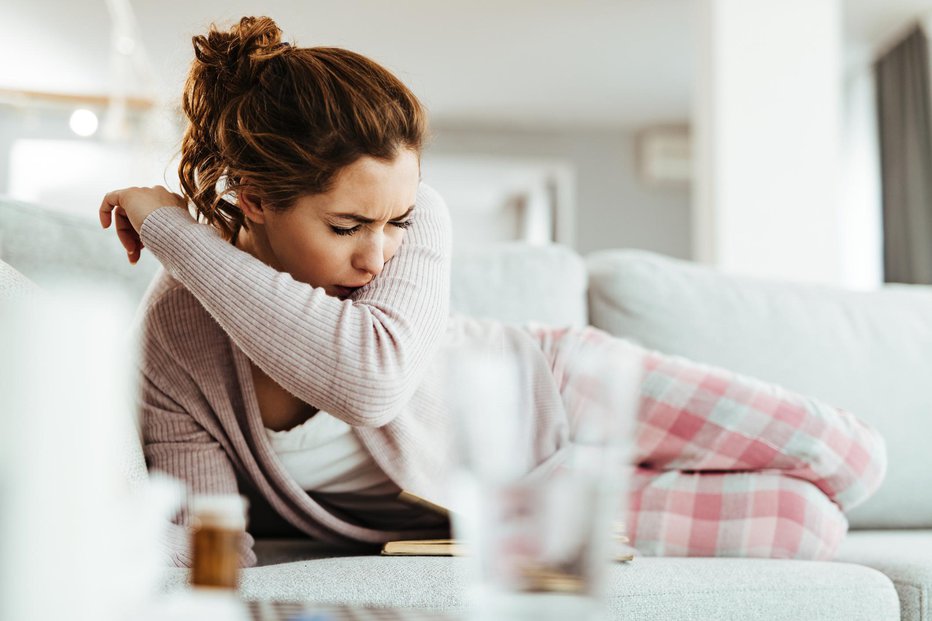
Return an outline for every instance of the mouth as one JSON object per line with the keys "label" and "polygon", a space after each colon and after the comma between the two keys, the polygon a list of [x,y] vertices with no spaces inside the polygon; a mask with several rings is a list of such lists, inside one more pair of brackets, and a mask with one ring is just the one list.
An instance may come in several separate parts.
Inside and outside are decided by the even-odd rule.
{"label": "mouth", "polygon": [[347,287],[335,285],[332,287],[336,297],[343,299],[347,298],[351,295],[361,287]]}

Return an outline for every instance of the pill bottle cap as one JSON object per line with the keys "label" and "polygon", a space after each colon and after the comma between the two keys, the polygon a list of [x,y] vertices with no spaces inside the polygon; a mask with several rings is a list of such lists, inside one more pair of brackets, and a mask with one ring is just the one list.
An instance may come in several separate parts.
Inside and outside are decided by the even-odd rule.
{"label": "pill bottle cap", "polygon": [[248,501],[242,496],[235,494],[226,494],[222,495],[197,495],[192,498],[189,505],[191,514],[201,527],[218,528],[228,530],[246,530],[246,514],[248,507]]}

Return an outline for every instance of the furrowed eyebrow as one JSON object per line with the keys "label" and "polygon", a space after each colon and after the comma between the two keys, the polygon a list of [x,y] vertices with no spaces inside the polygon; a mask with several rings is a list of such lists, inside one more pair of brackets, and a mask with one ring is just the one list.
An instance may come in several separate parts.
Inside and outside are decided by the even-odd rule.
{"label": "furrowed eyebrow", "polygon": [[[363,224],[369,224],[375,222],[375,220],[353,213],[329,213],[326,215],[333,217],[353,220]],[[392,221],[398,221],[408,216],[416,206],[412,205],[408,209],[404,214],[397,218],[393,218]]]}

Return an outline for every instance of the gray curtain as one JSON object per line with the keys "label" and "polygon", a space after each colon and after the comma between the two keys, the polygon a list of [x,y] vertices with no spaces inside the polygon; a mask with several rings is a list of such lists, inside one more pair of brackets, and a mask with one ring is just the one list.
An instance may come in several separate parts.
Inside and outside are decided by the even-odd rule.
{"label": "gray curtain", "polygon": [[932,101],[928,37],[919,26],[878,61],[875,66],[878,102],[883,211],[884,276],[885,282],[932,284]]}

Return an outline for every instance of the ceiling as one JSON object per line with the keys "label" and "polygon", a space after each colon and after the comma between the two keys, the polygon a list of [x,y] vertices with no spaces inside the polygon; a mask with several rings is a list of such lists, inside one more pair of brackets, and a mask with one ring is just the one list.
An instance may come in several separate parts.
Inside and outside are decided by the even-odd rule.
{"label": "ceiling", "polygon": [[[266,14],[276,19],[288,39],[300,45],[336,45],[365,53],[391,68],[426,102],[436,121],[490,125],[629,127],[684,121],[689,116],[692,75],[692,0],[403,0],[315,0],[286,2],[281,0],[188,0],[181,2],[133,0],[131,4],[139,29],[135,54],[138,64],[118,81],[119,67],[110,65],[110,16],[108,5],[120,6],[125,0],[2,0],[0,88],[104,94],[112,83],[124,84],[130,93],[154,92],[167,101],[177,98],[191,51],[190,36],[204,31],[210,22],[227,23],[245,14]],[[845,59],[849,66],[869,60],[874,50],[912,18],[932,10],[932,0],[843,0]]]}

